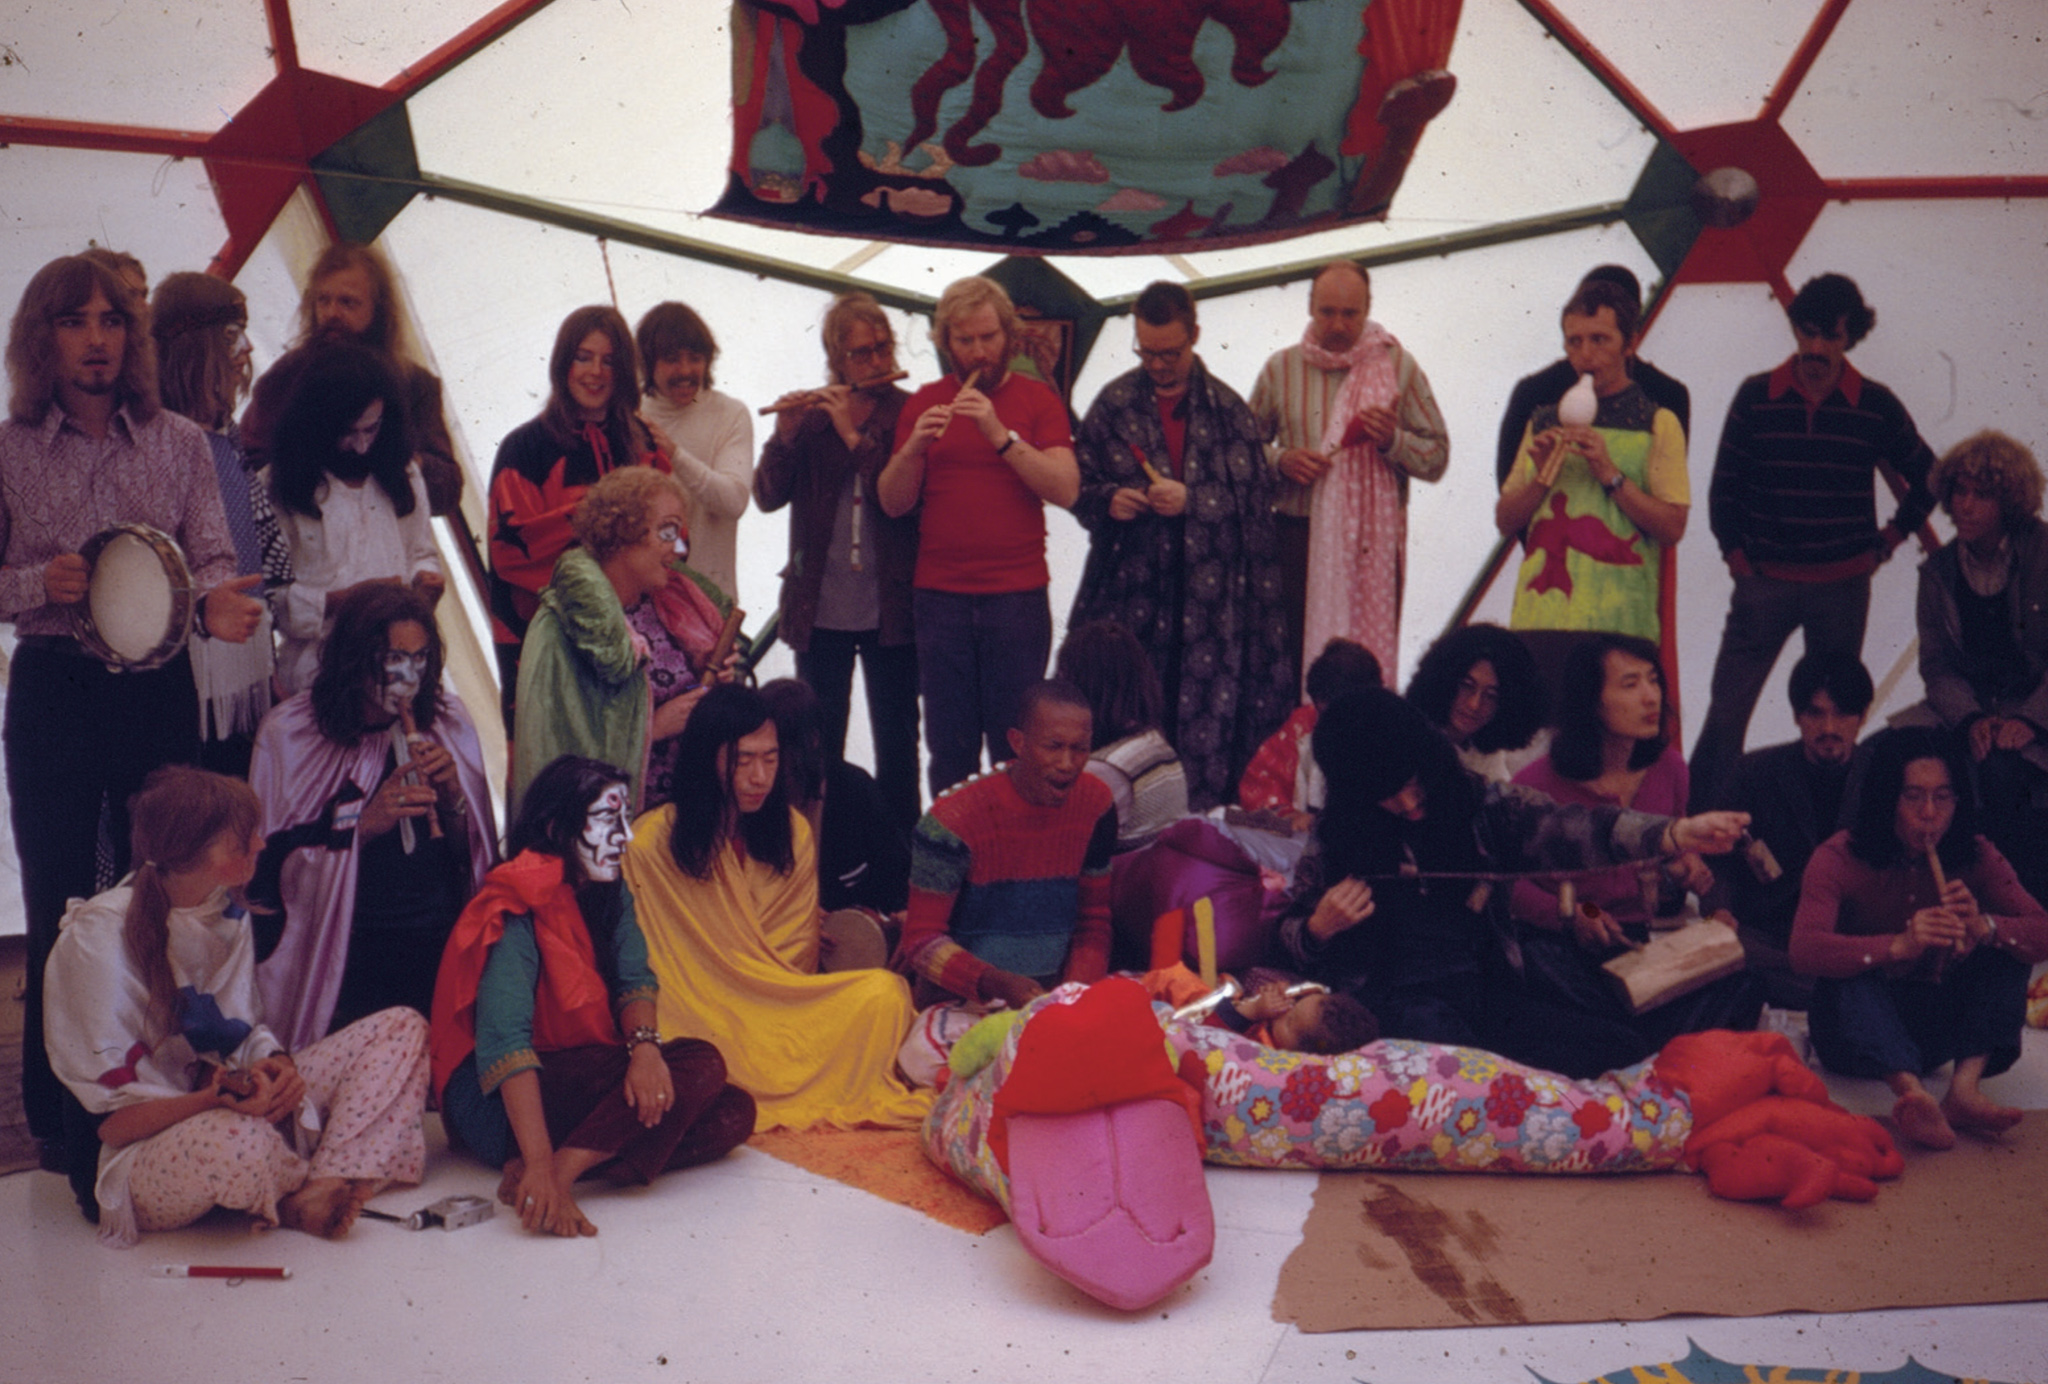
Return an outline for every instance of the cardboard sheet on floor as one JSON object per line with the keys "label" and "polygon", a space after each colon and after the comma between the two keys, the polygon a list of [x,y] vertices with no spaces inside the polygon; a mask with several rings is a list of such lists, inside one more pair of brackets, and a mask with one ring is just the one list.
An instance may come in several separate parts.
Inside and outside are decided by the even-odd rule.
{"label": "cardboard sheet on floor", "polygon": [[1303,1237],[1280,1274],[1273,1315],[1305,1332],[1654,1319],[1671,1315],[1755,1316],[1792,1311],[1830,1312],[2048,1299],[2048,1113],[2038,1112],[1996,1144],[1966,1138],[1945,1154],[1908,1152],[1906,1172],[1872,1203],[1830,1202],[1803,1212],[1713,1199],[1700,1177],[1679,1173],[1608,1177],[1535,1177],[1357,1172],[1322,1174]]}

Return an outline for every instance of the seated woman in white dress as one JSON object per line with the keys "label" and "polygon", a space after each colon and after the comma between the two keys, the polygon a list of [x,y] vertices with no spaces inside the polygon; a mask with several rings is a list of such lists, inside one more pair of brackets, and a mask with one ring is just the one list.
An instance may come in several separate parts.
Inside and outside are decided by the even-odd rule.
{"label": "seated woman in white dress", "polygon": [[102,1150],[95,1194],[103,1242],[131,1245],[141,1232],[183,1227],[218,1205],[249,1212],[260,1220],[330,1237],[346,1234],[362,1205],[387,1183],[420,1181],[425,1153],[422,1125],[428,1070],[426,1020],[411,1009],[384,1010],[291,1054],[263,1022],[254,985],[254,941],[238,892],[252,877],[261,848],[257,801],[246,783],[177,765],[154,772],[131,806],[137,870],[114,889],[72,906],[46,970],[46,1032],[52,1067],[97,1123]]}

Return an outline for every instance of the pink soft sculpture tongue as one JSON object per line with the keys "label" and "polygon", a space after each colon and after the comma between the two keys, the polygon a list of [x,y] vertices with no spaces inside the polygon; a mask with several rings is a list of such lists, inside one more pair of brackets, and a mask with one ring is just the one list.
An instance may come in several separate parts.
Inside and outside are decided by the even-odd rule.
{"label": "pink soft sculpture tongue", "polygon": [[1111,1306],[1132,1311],[1157,1301],[1206,1266],[1214,1250],[1214,1221],[1202,1169],[1198,1094],[1177,1076],[1143,988],[1120,977],[1096,984],[1071,1005],[1048,1005],[1030,1017],[1008,1078],[996,1097],[989,1142],[1011,1177],[1012,1219],[1027,1250],[1051,1271]]}

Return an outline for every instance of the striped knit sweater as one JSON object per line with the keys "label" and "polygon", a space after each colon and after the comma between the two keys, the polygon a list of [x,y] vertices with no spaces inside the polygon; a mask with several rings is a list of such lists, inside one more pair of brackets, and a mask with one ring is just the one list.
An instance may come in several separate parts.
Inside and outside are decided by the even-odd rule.
{"label": "striped knit sweater", "polygon": [[1059,807],[1042,807],[1026,802],[1002,769],[973,777],[939,797],[914,831],[908,911],[898,956],[899,968],[959,997],[979,999],[981,978],[994,968],[1042,981],[1097,980],[1106,974],[1110,947],[1109,868],[1118,826],[1111,791],[1098,779],[1082,774]]}
{"label": "striped knit sweater", "polygon": [[[1831,581],[1866,574],[1927,519],[1935,503],[1926,486],[1933,455],[1895,394],[1846,365],[1837,388],[1823,402],[1812,406],[1795,388],[1789,360],[1773,371],[1746,379],[1733,398],[1721,438],[1710,490],[1710,524],[1725,558],[1738,574],[1754,571],[1790,580]],[[1890,522],[1879,530],[1873,476],[1882,474],[1900,498]]]}

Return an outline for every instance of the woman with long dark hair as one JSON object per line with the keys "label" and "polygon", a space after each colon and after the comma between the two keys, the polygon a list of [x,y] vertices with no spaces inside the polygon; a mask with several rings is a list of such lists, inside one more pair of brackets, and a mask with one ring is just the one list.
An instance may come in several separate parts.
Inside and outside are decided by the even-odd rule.
{"label": "woman with long dark hair", "polygon": [[[1968,790],[1967,757],[1959,737],[1910,727],[1874,736],[1851,827],[1822,843],[1808,861],[1789,951],[1795,971],[1816,977],[1809,1014],[1814,1045],[1825,1067],[1844,1075],[1884,1079],[1897,1096],[1893,1117],[1907,1136],[1926,1148],[1950,1148],[1957,1128],[1994,1134],[2017,1124],[2022,1112],[1995,1103],[1978,1084],[2010,1068],[2019,1056],[2029,971],[2048,956],[2048,913],[2021,885],[2003,854],[1981,834]],[[1937,1104],[1921,1077],[1953,1060],[1954,1070],[1946,1097]]]}
{"label": "woman with long dark hair", "polygon": [[531,785],[506,843],[507,862],[492,871],[459,920],[443,957],[435,991],[432,1049],[434,1087],[453,1140],[503,1173],[498,1198],[517,1211],[525,1228],[565,1236],[597,1233],[574,1199],[574,1183],[591,1172],[613,1167],[646,1183],[659,1174],[719,1158],[752,1134],[755,1115],[752,1097],[729,1083],[719,1049],[694,1037],[661,1041],[655,1025],[657,989],[631,895],[619,875],[630,824],[626,779],[615,768],[568,755],[545,766]]}
{"label": "woman with long dark hair", "polygon": [[[1684,813],[1689,787],[1686,766],[1673,741],[1656,645],[1631,636],[1603,632],[1574,647],[1565,661],[1553,737],[1548,753],[1516,774],[1513,781],[1557,800],[1671,815]],[[1624,869],[1574,881],[1578,901],[1598,911],[1577,910],[1568,930],[1586,948],[1610,947],[1644,939],[1653,909],[1645,903],[1645,887],[1637,869]],[[1556,890],[1523,881],[1514,887],[1514,915],[1526,924],[1555,931],[1560,925]],[[1703,864],[1694,857],[1675,862],[1656,883],[1669,895],[1681,884],[1705,892],[1713,883]]]}
{"label": "woman with long dark hair", "polygon": [[319,344],[298,378],[274,432],[264,480],[291,556],[293,580],[271,598],[281,635],[278,678],[287,695],[309,687],[318,668],[321,647],[340,602],[357,587],[373,583],[409,586],[434,602],[445,584],[432,534],[425,485],[414,462],[403,388],[386,360],[375,351],[350,341]]}
{"label": "woman with long dark hair", "polygon": [[621,466],[646,463],[668,471],[660,440],[635,415],[639,394],[636,348],[626,321],[612,306],[590,305],[571,312],[560,325],[548,361],[549,396],[539,415],[511,431],[503,440],[494,459],[489,490],[490,601],[504,721],[509,732],[513,726],[521,643],[559,558],[574,542],[569,519],[586,490],[604,475]]}
{"label": "woman with long dark hair", "polygon": [[261,846],[256,798],[244,782],[189,767],[169,767],[154,772],[130,805],[137,870],[114,889],[73,906],[48,964],[46,1030],[53,1068],[97,1122],[101,1152],[94,1202],[103,1242],[130,1245],[142,1231],[177,1229],[219,1205],[330,1238],[346,1234],[364,1203],[388,1182],[418,1183],[423,1169],[427,1030],[422,1016],[403,1009],[381,1011],[325,1039],[290,1051],[265,1023],[254,980],[255,945],[239,891],[251,880]]}
{"label": "woman with long dark hair", "polygon": [[[1636,1016],[1622,1003],[1601,966],[1611,955],[1646,942],[1653,915],[1678,912],[1687,889],[1704,894],[1713,888],[1713,875],[1698,854],[1686,851],[1667,859],[1575,876],[1572,910],[1564,917],[1558,887],[1524,880],[1513,885],[1512,913],[1519,926],[1525,984],[1571,1012],[1570,1024],[1632,1032],[1639,1042],[1630,1062],[1647,1055],[1678,1034],[1714,1028],[1743,1030],[1754,1027],[1764,1001],[1761,980],[1746,972],[1725,976]],[[1550,751],[1515,776],[1514,784],[1537,791],[1560,803],[1677,816],[1684,813],[1689,789],[1686,766],[1670,737],[1671,721],[1655,644],[1630,636],[1602,632],[1574,646],[1566,658]]]}
{"label": "woman with long dark hair", "polygon": [[458,914],[496,858],[492,800],[475,726],[461,700],[443,684],[443,646],[425,599],[404,587],[369,584],[340,602],[319,672],[311,687],[274,708],[258,730],[250,778],[264,804],[265,854],[255,896],[281,910],[270,925],[259,925],[259,982],[270,1021],[293,1047],[323,1035],[331,1025],[395,1004],[427,1011],[443,945]]}
{"label": "woman with long dark hair", "polygon": [[659,1012],[662,1031],[707,1039],[725,1052],[733,1080],[756,1097],[759,1128],[860,1125],[910,1126],[921,1120],[929,1101],[895,1077],[895,1056],[915,1017],[903,978],[882,969],[817,974],[820,953],[817,860],[810,825],[790,804],[780,770],[780,743],[768,703],[756,690],[728,684],[713,688],[696,707],[679,740],[675,801],[641,818],[624,864],[660,985]]}

